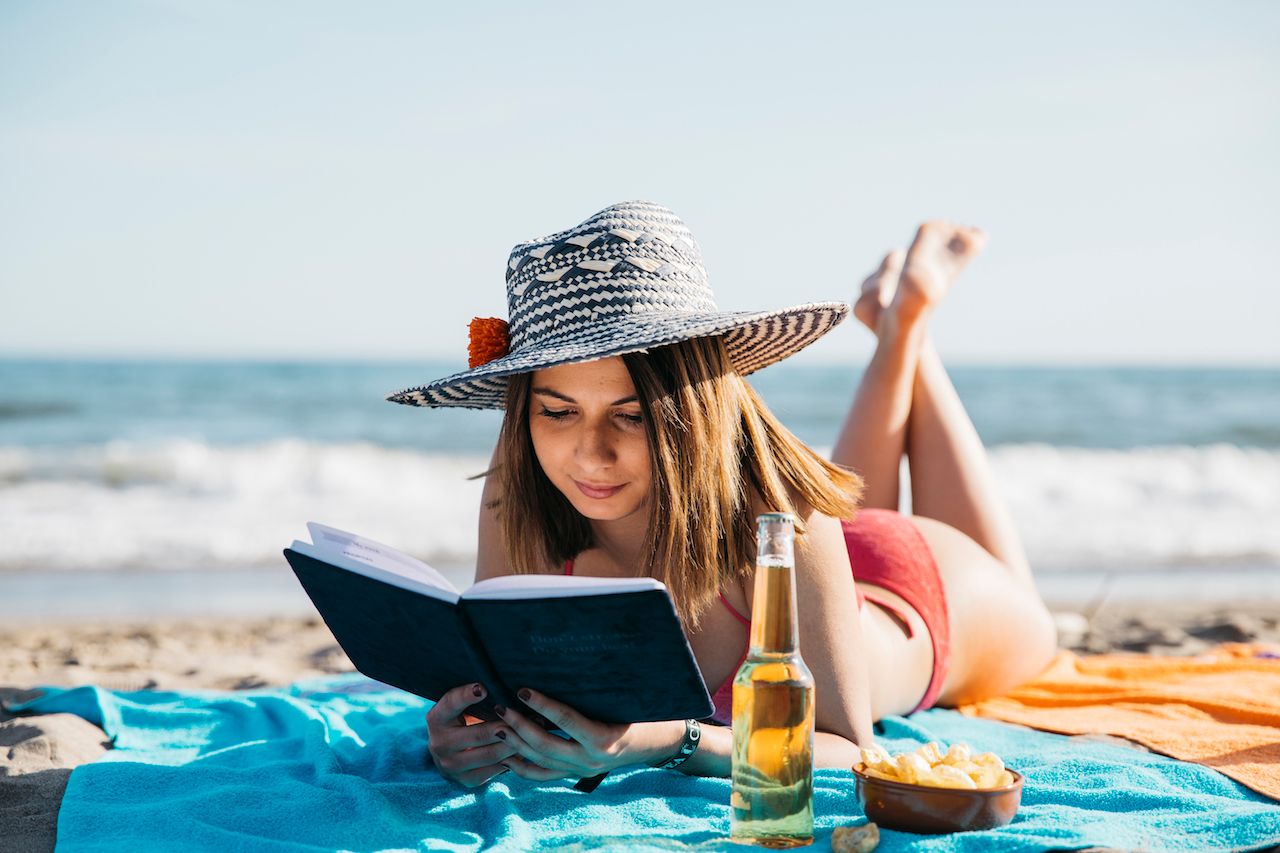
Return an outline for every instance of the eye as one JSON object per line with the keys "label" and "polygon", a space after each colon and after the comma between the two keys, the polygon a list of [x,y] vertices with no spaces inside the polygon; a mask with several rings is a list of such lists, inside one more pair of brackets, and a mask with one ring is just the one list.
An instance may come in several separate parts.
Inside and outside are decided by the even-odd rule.
{"label": "eye", "polygon": [[633,425],[638,425],[642,423],[643,419],[642,415],[622,412],[617,415],[626,422]]}
{"label": "eye", "polygon": [[539,413],[540,416],[549,418],[553,420],[560,420],[572,414],[572,409],[552,410],[542,406]]}

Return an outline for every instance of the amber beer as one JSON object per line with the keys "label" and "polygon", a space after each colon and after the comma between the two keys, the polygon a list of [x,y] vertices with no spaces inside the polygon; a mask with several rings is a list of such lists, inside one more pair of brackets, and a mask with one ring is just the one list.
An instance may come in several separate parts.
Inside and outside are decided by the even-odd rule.
{"label": "amber beer", "polygon": [[794,517],[787,513],[767,513],[757,518],[758,550],[749,653],[733,682],[731,841],[781,848],[811,844],[813,835],[813,802],[814,681],[799,652],[794,560]]}

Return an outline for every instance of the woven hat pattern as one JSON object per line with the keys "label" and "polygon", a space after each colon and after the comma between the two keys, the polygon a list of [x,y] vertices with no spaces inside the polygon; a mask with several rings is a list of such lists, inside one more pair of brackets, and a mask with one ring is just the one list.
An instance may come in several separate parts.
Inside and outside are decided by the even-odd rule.
{"label": "woven hat pattern", "polygon": [[572,337],[585,325],[621,314],[703,311],[717,311],[699,249],[690,231],[678,217],[656,203],[635,202],[606,208],[573,228],[515,246],[510,256],[507,269],[508,303],[513,350],[543,340]]}
{"label": "woven hat pattern", "polygon": [[570,229],[515,245],[507,261],[506,276],[511,347],[509,355],[428,385],[395,392],[386,399],[411,405],[502,408],[507,376],[562,364],[636,352],[705,335],[722,334],[736,370],[745,375],[782,359],[816,340],[845,318],[849,309],[845,303],[813,303],[779,311],[725,312],[717,309],[696,240],[682,221],[668,209],[652,202],[634,201],[609,206]]}

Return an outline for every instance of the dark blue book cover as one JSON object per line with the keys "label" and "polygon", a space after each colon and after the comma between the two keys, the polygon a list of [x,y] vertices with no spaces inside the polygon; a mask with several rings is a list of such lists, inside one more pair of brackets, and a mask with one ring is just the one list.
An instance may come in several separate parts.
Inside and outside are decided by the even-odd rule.
{"label": "dark blue book cover", "polygon": [[[668,593],[662,588],[600,594],[589,589],[570,594],[538,597],[463,597],[455,602],[345,568],[289,548],[283,553],[310,599],[356,668],[367,676],[434,701],[456,686],[480,681],[490,696],[468,712],[493,720],[495,702],[524,709],[514,694],[526,686],[564,702],[589,718],[603,722],[635,722],[709,717],[714,708]],[[567,592],[575,579],[563,577]],[[540,578],[556,584],[559,575]]]}

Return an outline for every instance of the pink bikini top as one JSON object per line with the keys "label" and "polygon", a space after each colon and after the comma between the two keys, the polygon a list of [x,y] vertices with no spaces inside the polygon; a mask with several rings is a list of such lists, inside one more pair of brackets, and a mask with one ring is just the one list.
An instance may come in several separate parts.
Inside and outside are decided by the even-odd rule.
{"label": "pink bikini top", "polygon": [[[742,654],[738,664],[726,679],[712,695],[714,710],[711,719],[722,725],[731,725],[732,717],[732,683],[738,670],[746,659],[749,651],[749,642]],[[865,601],[870,601],[889,610],[897,616],[904,625],[909,625],[908,620],[893,606],[875,597],[867,597],[861,589],[855,588],[859,609],[863,607]],[[719,598],[730,613],[747,627],[749,633],[751,623],[749,618],[740,612],[720,593]],[[566,560],[564,575],[573,575],[573,558]]]}

